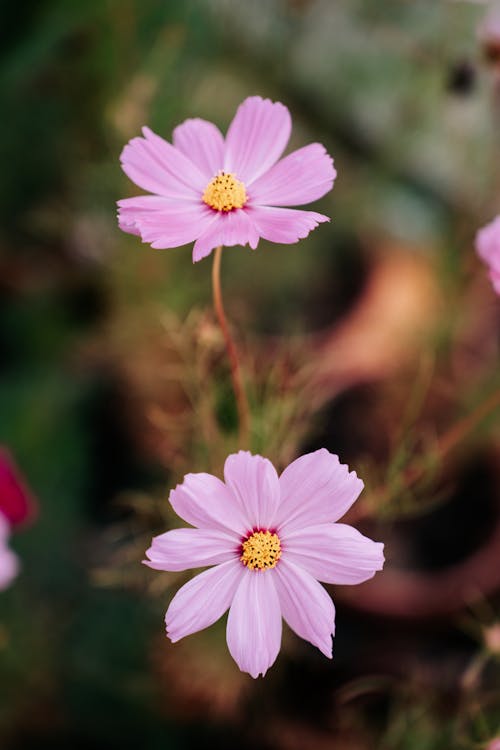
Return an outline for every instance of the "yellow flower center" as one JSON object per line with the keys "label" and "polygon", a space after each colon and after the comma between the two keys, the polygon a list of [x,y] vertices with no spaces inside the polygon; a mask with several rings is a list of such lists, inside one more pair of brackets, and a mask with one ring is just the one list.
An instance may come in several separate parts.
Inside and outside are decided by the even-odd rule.
{"label": "yellow flower center", "polygon": [[245,185],[232,174],[221,171],[209,182],[203,194],[202,199],[207,205],[216,210],[221,211],[228,212],[236,208],[240,208],[244,206],[247,200]]}
{"label": "yellow flower center", "polygon": [[281,556],[281,544],[278,535],[267,530],[265,531],[256,531],[242,543],[242,553],[240,559],[243,564],[252,570],[262,570],[274,568]]}

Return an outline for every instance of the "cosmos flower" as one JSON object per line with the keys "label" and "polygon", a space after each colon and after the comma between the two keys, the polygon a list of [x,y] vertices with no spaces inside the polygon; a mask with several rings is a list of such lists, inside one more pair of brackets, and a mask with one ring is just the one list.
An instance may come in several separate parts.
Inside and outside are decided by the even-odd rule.
{"label": "cosmos flower", "polygon": [[500,214],[491,222],[478,231],[475,242],[476,246],[476,250],[480,258],[486,263],[489,268],[489,273],[495,292],[500,295]]}
{"label": "cosmos flower", "polygon": [[291,131],[291,114],[283,104],[254,96],[246,99],[239,107],[225,138],[214,124],[200,119],[188,119],[173,130],[173,145],[144,126],[143,137],[133,138],[123,149],[121,160],[123,170],[136,185],[152,194],[118,201],[120,229],[139,236],[157,250],[194,243],[193,262],[208,256],[216,246],[248,245],[255,250],[260,238],[283,244],[295,243],[328,218],[319,213],[288,208],[306,204],[321,197],[331,189],[336,175],[332,160],[322,145],[314,143],[295,151],[279,161],[287,145]]}
{"label": "cosmos flower", "polygon": [[170,493],[170,503],[177,514],[194,527],[171,530],[153,539],[145,564],[157,570],[175,571],[212,566],[189,581],[175,595],[166,614],[167,633],[172,642],[210,626],[228,610],[227,639],[229,650],[241,670],[256,678],[274,663],[280,649],[283,618],[295,633],[315,645],[327,657],[332,658],[332,638],[335,628],[335,612],[332,600],[320,583],[357,584],[371,578],[383,565],[383,544],[372,541],[350,526],[337,523],[355,501],[363,488],[363,482],[331,453],[322,449],[302,456],[289,465],[279,478],[270,460],[241,451],[226,458],[223,482],[208,473],[190,474]]}

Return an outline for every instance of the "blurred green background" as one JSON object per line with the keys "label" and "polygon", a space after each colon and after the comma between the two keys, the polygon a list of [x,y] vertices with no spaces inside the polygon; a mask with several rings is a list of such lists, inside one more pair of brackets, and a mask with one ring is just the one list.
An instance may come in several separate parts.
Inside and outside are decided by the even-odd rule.
{"label": "blurred green background", "polygon": [[[167,332],[210,303],[210,260],[192,266],[190,249],[154,251],[116,229],[115,200],[139,192],[120,171],[121,147],[146,124],[168,139],[177,123],[193,115],[216,122],[224,132],[239,102],[255,93],[287,104],[294,120],[291,148],[318,140],[333,154],[339,176],[334,189],[317,207],[334,219],[297,245],[279,247],[262,242],[257,252],[235,248],[224,253],[224,281],[229,311],[249,340],[273,342],[279,333],[299,348],[343,320],[362,302],[371,276],[387,257],[408,260],[415,319],[430,317],[421,349],[399,368],[337,379],[294,448],[327,446],[353,465],[373,488],[395,476],[427,439],[444,432],[498,386],[498,310],[485,273],[473,254],[473,232],[499,210],[498,74],[485,64],[474,32],[486,6],[441,0],[185,0],[40,0],[32,3],[1,2],[0,40],[0,442],[9,446],[40,503],[39,521],[12,541],[24,564],[21,577],[0,599],[0,746],[3,750],[75,748],[315,748],[424,750],[484,747],[500,731],[499,654],[485,645],[485,633],[500,617],[498,597],[492,592],[445,615],[398,618],[338,602],[338,635],[332,664],[292,636],[265,681],[241,677],[226,655],[223,627],[174,647],[163,637],[163,614],[177,579],[158,584],[139,564],[152,532],[160,526],[167,489],[178,479],[178,466],[144,433],[144,410],[155,396],[140,390],[155,374],[159,319],[168,313]],[[404,564],[433,571],[450,566],[486,541],[498,504],[498,422],[491,418],[431,487],[425,485],[416,500],[438,504],[437,515],[405,516],[399,527],[399,507],[374,511],[377,537],[412,550]],[[419,405],[410,422],[423,430],[397,442],[405,404],[414,397]],[[397,278],[385,288],[407,295]],[[425,378],[427,357],[433,362],[430,386]]]}

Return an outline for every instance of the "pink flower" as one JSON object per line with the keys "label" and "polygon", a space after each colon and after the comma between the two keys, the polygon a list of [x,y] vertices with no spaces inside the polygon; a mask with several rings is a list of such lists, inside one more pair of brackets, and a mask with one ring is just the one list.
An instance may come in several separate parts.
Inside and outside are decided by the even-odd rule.
{"label": "pink flower", "polygon": [[496,293],[500,295],[500,214],[490,223],[478,231],[476,238],[476,250],[480,258],[488,265],[490,278]]}
{"label": "pink flower", "polygon": [[383,565],[383,544],[372,541],[348,525],[336,523],[356,500],[363,487],[363,482],[326,449],[299,457],[279,477],[269,460],[243,451],[228,457],[224,469],[225,483],[207,473],[190,474],[170,493],[170,502],[177,514],[194,527],[172,530],[154,538],[144,563],[157,570],[177,571],[206,566],[214,566],[194,577],[176,593],[166,613],[167,633],[172,642],[210,626],[228,610],[227,639],[229,650],[241,670],[255,677],[263,675],[274,662],[280,649],[283,617],[294,632],[315,645],[328,657],[332,658],[332,638],[335,627],[335,612],[332,600],[320,583],[357,584],[371,578]]}
{"label": "pink flower", "polygon": [[18,573],[18,557],[8,548],[8,542],[10,534],[10,524],[4,515],[0,511],[0,591],[7,588]]}
{"label": "pink flower", "polygon": [[8,450],[0,446],[0,512],[6,519],[10,526],[14,527],[23,524],[32,519],[36,512],[36,506],[34,498],[20,475],[12,458]]}
{"label": "pink flower", "polygon": [[139,236],[156,249],[172,248],[194,242],[193,262],[208,256],[216,246],[248,245],[255,250],[260,238],[283,244],[295,243],[328,218],[318,213],[282,207],[303,205],[322,197],[331,189],[336,175],[332,160],[321,144],[314,143],[300,149],[279,160],[289,140],[291,129],[291,114],[283,104],[256,96],[248,98],[239,106],[225,139],[215,125],[201,119],[189,119],[174,129],[172,145],[144,126],[143,136],[132,139],[124,148],[121,157],[122,169],[135,184],[153,194],[118,201],[120,229]]}
{"label": "pink flower", "polygon": [[7,588],[18,573],[19,565],[17,556],[9,549],[8,544],[10,535],[13,528],[23,524],[32,519],[36,512],[36,506],[35,501],[20,475],[8,450],[0,446],[0,590]]}
{"label": "pink flower", "polygon": [[500,51],[500,2],[489,7],[477,28],[476,33],[479,41],[482,45],[487,59],[493,62],[498,62]]}

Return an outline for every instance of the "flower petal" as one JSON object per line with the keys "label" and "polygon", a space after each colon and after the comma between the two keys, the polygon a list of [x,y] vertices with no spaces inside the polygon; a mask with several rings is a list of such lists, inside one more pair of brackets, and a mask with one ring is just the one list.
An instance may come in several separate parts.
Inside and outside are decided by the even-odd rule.
{"label": "flower petal", "polygon": [[301,456],[289,465],[280,476],[281,502],[277,517],[277,526],[281,533],[285,533],[320,523],[334,522],[344,515],[360,494],[364,485],[354,472],[349,472],[347,465],[341,464],[337,456],[323,448],[312,453]]}
{"label": "flower petal", "polygon": [[320,223],[329,221],[328,217],[315,212],[274,207],[249,205],[246,210],[259,236],[269,241],[284,244],[292,244],[306,237]]}
{"label": "flower petal", "polygon": [[480,258],[488,264],[494,267],[500,272],[500,214],[491,222],[478,230],[475,240],[476,250]]}
{"label": "flower petal", "polygon": [[154,569],[169,571],[180,571],[193,568],[219,564],[239,557],[240,546],[233,536],[216,530],[184,528],[172,530],[153,538],[151,547],[147,550],[146,554],[149,559],[142,562]]}
{"label": "flower petal", "polygon": [[281,160],[252,184],[248,194],[253,205],[288,206],[304,205],[321,197],[331,190],[336,174],[332,159],[321,144],[313,143],[290,154]]}
{"label": "flower petal", "polygon": [[489,272],[489,276],[493,286],[496,293],[500,295],[500,271],[495,270],[491,268],[490,268]]}
{"label": "flower petal", "polygon": [[475,242],[476,250],[479,256],[489,267],[489,276],[496,293],[500,295],[500,216],[497,216],[494,220],[479,230],[477,233]]}
{"label": "flower petal", "polygon": [[245,570],[230,607],[227,625],[227,641],[229,650],[241,671],[248,672],[252,677],[264,676],[267,670],[274,662],[279,652],[281,643],[282,625],[280,606],[274,582],[274,577],[270,571],[260,572]]}
{"label": "flower petal", "polygon": [[231,604],[242,575],[242,564],[237,560],[224,563],[201,573],[193,578],[178,591],[172,600],[165,616],[167,634],[171,641],[175,642],[188,635],[199,631],[215,623],[227,610]]}
{"label": "flower petal", "polygon": [[134,220],[126,216],[124,216],[119,213],[118,216],[118,225],[120,229],[124,232],[135,235],[136,236],[140,236],[140,231],[136,226]]}
{"label": "flower petal", "polygon": [[291,119],[289,111],[283,104],[254,96],[246,99],[239,107],[227,133],[225,149],[224,171],[233,173],[248,186],[256,179],[271,167],[279,158],[287,145],[291,131]]}
{"label": "flower petal", "polygon": [[194,241],[205,229],[213,219],[212,212],[201,201],[195,202],[180,201],[157,195],[147,195],[118,200],[118,220],[120,228],[124,231],[140,236],[146,242],[153,242],[156,249],[163,249],[167,247],[174,247]]}
{"label": "flower petal", "polygon": [[228,247],[238,245],[244,246],[248,243],[252,249],[256,248],[259,240],[259,236],[252,222],[249,218],[246,211],[242,209],[236,209],[229,212],[211,212],[215,219],[199,237],[196,242],[193,249],[193,262],[196,262],[209,255],[213,249],[221,245]]}
{"label": "flower petal", "polygon": [[6,543],[10,536],[11,531],[11,527],[9,522],[6,516],[3,511],[0,511],[0,543]]}
{"label": "flower petal", "polygon": [[228,532],[238,540],[247,533],[247,521],[238,501],[224,483],[216,477],[207,473],[192,473],[185,476],[183,483],[178,485],[170,494],[169,500],[176,513],[187,522],[196,527],[218,530]]}
{"label": "flower petal", "polygon": [[19,569],[19,563],[18,558],[8,547],[0,548],[0,591],[6,589],[11,583],[18,573]]}
{"label": "flower petal", "polygon": [[153,216],[163,208],[167,208],[176,203],[173,199],[155,195],[148,195],[146,196],[137,196],[117,201],[118,209],[118,223],[121,230],[135,235],[140,236],[140,231],[137,225],[138,220]]}
{"label": "flower petal", "polygon": [[18,469],[13,458],[7,449],[0,448],[0,539],[1,537],[2,516],[5,517],[10,533],[10,528],[20,525],[33,518],[37,511],[36,502]]}
{"label": "flower petal", "polygon": [[173,130],[173,142],[174,146],[197,165],[209,182],[223,167],[224,153],[224,139],[218,128],[212,123],[199,118],[194,118],[185,121]]}
{"label": "flower petal", "polygon": [[331,598],[325,589],[310,575],[300,567],[287,560],[282,558],[275,569],[275,582],[283,618],[294,632],[317,647],[327,658],[332,658],[332,637],[335,632],[335,609]]}
{"label": "flower petal", "polygon": [[280,488],[278,476],[274,467],[269,460],[257,455],[253,455],[246,451],[240,451],[236,454],[229,455],[226,460],[224,468],[224,476],[227,487],[231,490],[238,502],[242,513],[247,521],[247,531],[254,529],[269,529],[273,527],[280,498]]}
{"label": "flower petal", "polygon": [[19,562],[17,557],[7,546],[10,535],[11,527],[7,517],[0,511],[0,591],[6,589],[10,584],[17,574],[19,569]]}
{"label": "flower petal", "polygon": [[[134,222],[134,227],[138,230],[143,241],[151,244],[153,249],[163,249],[181,246],[196,240],[214,221],[214,212],[202,204],[192,203],[182,203],[177,205],[166,205],[160,210],[138,212]],[[132,216],[132,211],[128,210],[127,216]]]}
{"label": "flower petal", "polygon": [[315,578],[326,583],[345,584],[359,584],[373,577],[375,572],[382,569],[384,562],[383,545],[368,538],[350,525],[338,524],[322,524],[301,529],[287,535],[285,540],[287,560],[301,566]]}
{"label": "flower petal", "polygon": [[180,151],[145,126],[143,132],[144,137],[133,138],[124,148],[120,157],[123,170],[132,181],[140,187],[146,190],[159,195],[178,199],[193,200],[199,199],[206,185],[206,179],[196,165]]}

